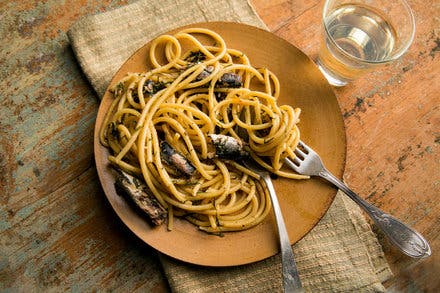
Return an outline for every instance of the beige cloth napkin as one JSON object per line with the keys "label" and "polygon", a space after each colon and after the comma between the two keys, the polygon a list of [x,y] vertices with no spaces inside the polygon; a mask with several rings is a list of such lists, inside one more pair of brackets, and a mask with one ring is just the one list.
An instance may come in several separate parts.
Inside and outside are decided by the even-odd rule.
{"label": "beige cloth napkin", "polygon": [[[244,23],[267,29],[249,3],[244,0],[142,0],[109,12],[81,19],[70,28],[68,35],[79,63],[100,98],[102,97],[114,73],[135,50],[156,36],[171,29],[191,23],[218,20]],[[306,291],[357,292],[378,292],[385,291],[382,282],[391,276],[391,272],[378,242],[358,207],[343,195],[339,193],[328,212],[314,229],[293,247],[301,279]],[[224,268],[210,268],[190,265],[160,254],[160,259],[171,289],[176,292],[254,292],[281,291],[280,259],[278,255],[250,265]]]}

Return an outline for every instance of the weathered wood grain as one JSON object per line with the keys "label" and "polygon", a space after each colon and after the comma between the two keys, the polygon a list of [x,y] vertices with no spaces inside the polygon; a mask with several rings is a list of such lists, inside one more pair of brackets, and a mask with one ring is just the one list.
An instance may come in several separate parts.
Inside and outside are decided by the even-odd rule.
{"label": "weathered wood grain", "polygon": [[[433,257],[419,262],[403,256],[388,244],[379,232],[388,259],[396,276],[387,282],[389,289],[407,291],[437,291],[440,287],[440,257],[439,251],[440,215],[440,205],[438,199],[440,195],[440,75],[440,22],[438,16],[440,12],[440,6],[437,2],[408,1],[414,11],[417,23],[416,37],[408,52],[401,60],[379,69],[357,80],[347,87],[335,89],[343,113],[347,134],[347,161],[345,179],[352,188],[365,198],[414,227],[428,238],[433,249]],[[296,1],[253,1],[262,18],[274,32],[294,44],[314,59],[317,55],[320,39],[320,20],[323,1]]]}
{"label": "weathered wood grain", "polygon": [[[154,251],[139,241],[119,222],[102,193],[93,163],[92,137],[98,102],[76,62],[65,34],[71,24],[83,16],[112,9],[134,1],[49,1],[0,1],[0,65],[0,290],[26,291],[38,289],[85,291],[104,290],[163,292],[168,290],[166,284]],[[438,236],[440,232],[440,110],[440,65],[440,7],[437,1],[409,1],[417,18],[416,38],[408,53],[399,61],[370,73],[344,88],[335,89],[344,117],[347,134],[347,164],[345,179],[360,195],[413,226],[429,239],[434,255],[427,260],[415,261],[403,256],[381,239],[388,259],[396,276],[385,284],[390,290],[419,292],[423,291],[436,292],[440,287],[440,241]],[[313,58],[317,55],[320,39],[322,1],[312,0],[274,1],[252,0],[257,12],[272,31],[298,47]]]}
{"label": "weathered wood grain", "polygon": [[65,34],[71,24],[81,16],[115,8],[128,1],[67,1],[63,3],[59,1],[3,1],[0,7],[1,15],[0,35],[2,40],[0,48],[0,90],[1,94],[0,105],[1,124],[0,131],[0,246],[0,290],[22,291],[53,290],[93,291],[99,289],[126,291],[165,291],[167,287],[155,257],[155,252],[136,238],[120,223],[103,195],[96,173],[93,160],[93,130],[98,104],[96,97],[80,71]]}

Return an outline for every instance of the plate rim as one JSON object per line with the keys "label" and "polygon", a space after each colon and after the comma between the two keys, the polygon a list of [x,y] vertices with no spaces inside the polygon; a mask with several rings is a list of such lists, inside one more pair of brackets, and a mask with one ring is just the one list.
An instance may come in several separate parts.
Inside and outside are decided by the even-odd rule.
{"label": "plate rim", "polygon": [[[253,263],[270,257],[276,254],[276,252],[259,259],[250,261],[238,261],[233,264],[223,264],[207,263],[191,261],[191,259],[179,257],[162,251],[157,247],[147,242],[135,231],[130,226],[125,219],[120,213],[114,202],[110,198],[106,191],[106,186],[103,181],[103,177],[101,173],[103,168],[108,168],[109,163],[105,166],[100,166],[97,154],[105,147],[101,145],[99,139],[100,125],[98,125],[98,115],[103,115],[103,102],[108,92],[109,88],[114,82],[117,75],[121,72],[123,68],[130,59],[137,54],[154,39],[160,35],[173,33],[186,28],[195,27],[201,27],[213,25],[227,25],[248,27],[250,29],[258,30],[264,33],[270,34],[274,37],[288,46],[293,47],[301,53],[305,59],[314,64],[313,60],[301,50],[290,42],[268,30],[248,24],[235,22],[221,21],[211,21],[209,22],[198,22],[172,28],[162,33],[157,34],[146,41],[128,57],[114,73],[100,101],[94,128],[94,159],[101,188],[107,200],[118,217],[130,231],[144,243],[157,251],[170,257],[188,263],[210,267],[224,267],[241,265]],[[343,119],[342,111],[339,102],[333,89],[328,83],[320,71],[321,79],[324,79],[330,90],[332,97],[337,104],[338,111],[338,115],[342,121],[341,125],[342,127],[341,131],[344,147],[340,173],[341,177],[344,174],[346,166],[347,154],[346,128]],[[298,239],[291,241],[291,245],[295,244],[311,232],[326,214],[333,202],[338,191],[336,188],[327,202],[327,203],[321,214],[306,233],[305,233]],[[209,237],[218,237],[211,235]],[[241,233],[239,232],[231,232],[234,233]]]}

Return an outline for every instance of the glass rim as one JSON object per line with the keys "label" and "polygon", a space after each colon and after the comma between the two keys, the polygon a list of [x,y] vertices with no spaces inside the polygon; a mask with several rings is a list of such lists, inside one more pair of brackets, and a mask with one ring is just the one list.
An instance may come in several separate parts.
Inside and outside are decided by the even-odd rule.
{"label": "glass rim", "polygon": [[411,45],[414,39],[416,27],[415,26],[415,17],[411,8],[408,3],[404,0],[399,1],[405,6],[407,13],[408,11],[410,21],[411,33],[408,40],[407,40],[405,45],[390,57],[382,60],[366,60],[352,55],[346,52],[343,48],[338,45],[330,34],[327,28],[325,21],[326,12],[331,1],[326,0],[322,12],[323,25],[326,35],[332,44],[343,54],[348,57],[360,62],[368,64],[381,64],[390,62],[400,58],[408,49]]}

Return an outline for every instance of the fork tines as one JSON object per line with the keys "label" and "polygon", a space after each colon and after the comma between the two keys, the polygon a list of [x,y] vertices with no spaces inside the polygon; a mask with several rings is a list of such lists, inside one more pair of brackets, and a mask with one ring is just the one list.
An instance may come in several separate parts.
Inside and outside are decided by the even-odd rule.
{"label": "fork tines", "polygon": [[309,152],[309,148],[301,141],[299,141],[297,146],[295,150],[294,149],[295,156],[296,154],[295,158],[291,159],[295,165],[299,166],[300,164],[305,158]]}

